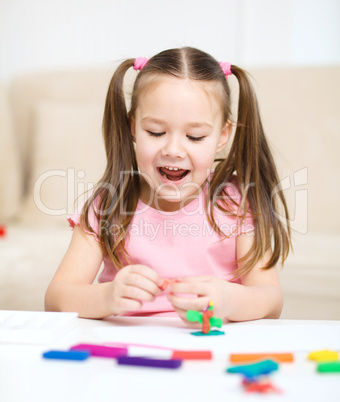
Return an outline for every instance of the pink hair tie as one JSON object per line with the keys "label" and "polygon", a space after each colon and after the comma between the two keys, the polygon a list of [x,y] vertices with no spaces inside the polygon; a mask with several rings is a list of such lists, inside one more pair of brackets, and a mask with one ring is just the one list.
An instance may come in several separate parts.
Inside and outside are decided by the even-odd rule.
{"label": "pink hair tie", "polygon": [[226,78],[230,75],[232,74],[231,69],[231,63],[227,62],[221,62],[219,63],[222,70]]}
{"label": "pink hair tie", "polygon": [[148,60],[146,57],[137,57],[135,60],[133,68],[136,70],[140,70],[147,64]]}

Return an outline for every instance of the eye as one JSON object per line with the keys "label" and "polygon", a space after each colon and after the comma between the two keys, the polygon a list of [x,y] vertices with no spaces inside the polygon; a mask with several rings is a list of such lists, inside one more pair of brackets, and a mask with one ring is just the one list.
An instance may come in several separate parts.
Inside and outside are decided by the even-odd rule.
{"label": "eye", "polygon": [[155,137],[159,137],[165,134],[165,132],[152,132],[148,130],[146,130],[149,134],[151,136]]}
{"label": "eye", "polygon": [[191,141],[195,142],[199,142],[203,140],[205,137],[206,136],[196,137],[188,135],[187,135],[187,138]]}

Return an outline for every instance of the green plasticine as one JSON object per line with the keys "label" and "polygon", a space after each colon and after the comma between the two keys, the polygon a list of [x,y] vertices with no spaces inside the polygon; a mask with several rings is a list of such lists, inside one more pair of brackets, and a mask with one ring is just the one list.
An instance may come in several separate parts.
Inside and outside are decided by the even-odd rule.
{"label": "green plasticine", "polygon": [[[197,311],[192,310],[188,310],[186,313],[186,317],[189,322],[197,322],[202,323],[202,313]],[[223,321],[221,318],[215,317],[211,317],[210,319],[210,323],[211,327],[218,327],[218,328],[222,327],[223,323]]]}
{"label": "green plasticine", "polygon": [[221,318],[213,317],[211,318],[210,319],[210,323],[211,327],[216,327],[221,328],[223,324],[223,322]]}
{"label": "green plasticine", "polygon": [[[203,332],[195,332],[190,333],[193,335],[200,336],[205,336],[224,335],[224,333],[225,332],[216,330],[214,331],[211,330],[211,327],[216,327],[221,328],[223,324],[223,320],[221,318],[215,317],[213,317],[213,316],[209,318],[209,332],[205,333],[207,329]],[[197,322],[203,324],[203,318],[206,311],[202,312],[197,311],[193,310],[188,310],[186,313],[186,317],[189,322]],[[210,310],[213,314],[213,303],[209,301],[208,310]],[[203,327],[202,330],[203,331]]]}
{"label": "green plasticine", "polygon": [[340,373],[340,361],[337,361],[335,362],[319,363],[317,367],[317,371],[323,373]]}
{"label": "green plasticine", "polygon": [[188,310],[186,313],[186,317],[189,322],[197,322],[202,323],[202,313],[201,313],[197,311],[192,310]]}

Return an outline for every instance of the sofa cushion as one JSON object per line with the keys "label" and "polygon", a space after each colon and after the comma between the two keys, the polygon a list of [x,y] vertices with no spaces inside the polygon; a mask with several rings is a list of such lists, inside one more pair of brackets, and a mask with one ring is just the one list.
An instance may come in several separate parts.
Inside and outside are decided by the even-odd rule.
{"label": "sofa cushion", "polygon": [[339,233],[340,227],[340,160],[338,153],[340,146],[339,126],[340,122],[339,106],[340,102],[340,69],[337,65],[333,67],[293,68],[273,68],[253,69],[252,73],[267,136],[272,146],[277,162],[280,176],[287,188],[285,192],[290,208],[293,229],[299,233],[306,233],[310,231],[326,231]]}
{"label": "sofa cushion", "polygon": [[8,90],[4,86],[0,85],[0,190],[0,222],[5,222],[16,216],[19,212],[22,192],[22,179],[21,168],[19,158],[18,146],[13,131],[11,115],[7,95]]}
{"label": "sofa cushion", "polygon": [[[38,103],[34,115],[34,137],[32,143],[32,169],[27,193],[25,199],[22,221],[27,224],[45,224],[50,225],[56,223],[66,224],[66,215],[73,213],[74,208],[83,200],[85,191],[92,188],[94,183],[99,180],[105,169],[106,160],[101,130],[101,126],[103,109],[101,105],[96,103],[63,103],[47,101]],[[80,196],[77,203],[74,201]]]}
{"label": "sofa cushion", "polygon": [[340,320],[340,271],[339,267],[340,255],[340,235],[333,233],[312,232],[305,234],[300,234],[294,233],[293,237],[294,251],[288,256],[284,268],[279,270],[281,282],[285,297],[285,301],[282,316],[283,318],[306,319],[321,319]]}
{"label": "sofa cushion", "polygon": [[83,69],[61,70],[29,73],[15,78],[11,84],[9,92],[10,103],[13,116],[13,121],[15,133],[19,148],[20,157],[23,168],[24,186],[23,191],[26,193],[31,182],[30,177],[33,167],[34,150],[32,148],[32,142],[35,136],[36,118],[37,109],[40,102],[54,102],[68,105],[87,102],[104,106],[106,91],[114,66],[109,65],[104,68],[90,69]]}

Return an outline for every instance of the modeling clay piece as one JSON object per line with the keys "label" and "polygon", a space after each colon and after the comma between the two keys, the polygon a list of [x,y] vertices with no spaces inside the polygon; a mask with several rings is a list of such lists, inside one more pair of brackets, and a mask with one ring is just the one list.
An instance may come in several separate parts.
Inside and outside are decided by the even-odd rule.
{"label": "modeling clay piece", "polygon": [[206,309],[203,311],[202,316],[202,333],[207,334],[210,332],[210,320],[213,316],[213,303],[211,302],[210,301]]}
{"label": "modeling clay piece", "polygon": [[128,352],[128,348],[112,347],[107,346],[92,344],[79,344],[70,348],[70,350],[85,350],[89,352],[91,356],[110,358],[116,358],[120,356],[125,356]]}
{"label": "modeling clay piece", "polygon": [[117,360],[118,364],[123,365],[141,366],[146,367],[167,368],[171,369],[175,369],[180,367],[183,361],[179,360],[157,359],[153,359],[138,357],[120,356]]}
{"label": "modeling clay piece", "polygon": [[191,322],[197,322],[202,323],[202,332],[196,332],[191,334],[201,336],[204,335],[221,335],[225,332],[217,331],[210,331],[211,327],[222,327],[223,323],[222,319],[213,316],[213,303],[214,302],[210,301],[207,307],[202,313],[197,311],[192,310],[188,310],[186,314],[187,320]]}
{"label": "modeling clay piece", "polygon": [[323,363],[319,363],[317,367],[317,371],[319,372],[326,373],[340,373],[340,361],[335,361],[333,362]]}
{"label": "modeling clay piece", "polygon": [[43,357],[47,359],[71,360],[81,361],[85,360],[90,357],[90,353],[87,351],[82,350],[68,351],[64,351],[52,350],[47,352],[43,353]]}
{"label": "modeling clay piece", "polygon": [[318,351],[312,352],[308,354],[308,359],[320,362],[325,361],[323,362],[329,361],[327,362],[333,361],[337,361],[339,358],[339,353],[335,351],[325,350],[322,350]]}
{"label": "modeling clay piece", "polygon": [[167,289],[170,284],[177,282],[177,279],[170,279],[164,278],[163,281],[162,285],[159,286],[163,291]]}
{"label": "modeling clay piece", "polygon": [[251,380],[243,379],[242,384],[245,389],[245,391],[250,392],[267,393],[272,392],[281,393],[281,390],[280,390],[273,385],[268,379],[264,379],[253,381],[249,381]]}
{"label": "modeling clay piece", "polygon": [[226,372],[233,373],[237,373],[242,374],[249,379],[263,375],[267,375],[274,371],[278,370],[279,366],[277,362],[267,359],[269,360],[264,360],[253,364],[236,366],[228,368]]}
{"label": "modeling clay piece", "polygon": [[191,335],[198,336],[214,336],[225,335],[225,332],[217,330],[211,330],[210,332],[206,334],[200,331],[196,332],[191,332]]}
{"label": "modeling clay piece", "polygon": [[211,360],[212,358],[212,352],[210,351],[187,351],[175,350],[172,355],[172,359],[189,360]]}
{"label": "modeling clay piece", "polygon": [[272,384],[267,377],[268,375],[277,370],[279,366],[277,362],[268,359],[268,360],[261,361],[253,364],[237,366],[228,368],[226,371],[230,373],[235,373],[242,374],[244,377],[242,383],[244,389],[248,392],[257,392],[261,393],[276,392],[282,392]]}
{"label": "modeling clay piece", "polygon": [[154,358],[164,359],[195,360],[208,360],[212,359],[212,352],[208,350],[178,350],[167,347],[150,345],[143,344],[125,343],[115,343],[109,342],[105,344],[107,346],[125,348],[125,346],[128,350],[127,356]]}
{"label": "modeling clay piece", "polygon": [[[202,323],[202,317],[203,313],[196,311],[192,310],[188,310],[186,314],[186,317],[188,321],[193,322],[197,322]],[[212,317],[210,319],[210,326],[213,327],[221,327],[223,323],[221,319],[220,318]]]}
{"label": "modeling clay piece", "polygon": [[292,362],[294,361],[294,357],[292,353],[262,353],[260,354],[231,354],[230,357],[230,362],[233,363],[250,363],[265,359],[271,359],[276,361],[280,363],[283,362]]}

